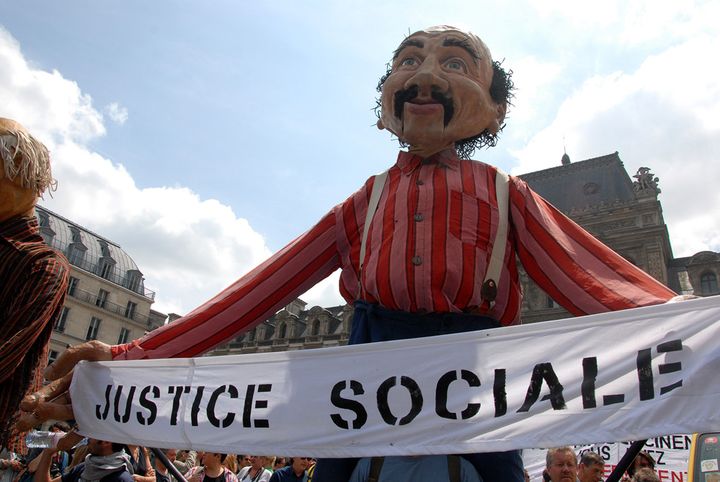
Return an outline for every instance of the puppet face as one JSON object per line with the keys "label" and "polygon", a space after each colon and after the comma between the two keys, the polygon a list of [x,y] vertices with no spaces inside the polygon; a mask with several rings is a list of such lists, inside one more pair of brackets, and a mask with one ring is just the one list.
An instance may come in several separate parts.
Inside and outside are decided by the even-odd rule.
{"label": "puppet face", "polygon": [[456,141],[475,136],[487,130],[495,134],[499,129],[506,111],[506,104],[493,101],[490,95],[493,73],[492,61],[489,51],[482,41],[474,35],[448,27],[435,27],[414,33],[401,43],[393,60],[391,72],[384,83],[381,96],[382,110],[378,126],[389,130],[402,140],[410,145],[410,150],[426,157],[454,145]]}
{"label": "puppet face", "polygon": [[38,197],[48,188],[54,190],[56,183],[52,177],[48,150],[41,142],[36,139],[21,125],[10,119],[0,118],[0,222],[18,215],[33,215],[33,209]]}

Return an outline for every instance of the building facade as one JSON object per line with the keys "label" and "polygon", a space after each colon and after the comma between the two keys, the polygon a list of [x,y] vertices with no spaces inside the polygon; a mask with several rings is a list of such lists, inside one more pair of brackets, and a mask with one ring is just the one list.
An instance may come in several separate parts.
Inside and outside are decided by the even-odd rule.
{"label": "building facade", "polygon": [[[684,258],[673,259],[672,249],[660,202],[659,179],[646,167],[642,167],[630,178],[617,152],[573,163],[567,154],[563,155],[559,166],[519,176],[537,192],[565,214],[624,257],[678,293],[705,296],[719,294],[720,254],[706,251]],[[255,328],[210,353],[216,355],[291,350],[346,344],[349,336],[353,309],[349,305],[326,308],[315,306],[307,310],[304,302],[297,300]],[[521,268],[520,273],[523,290],[522,321],[526,324],[571,316],[531,280]]]}
{"label": "building facade", "polygon": [[156,294],[145,287],[143,274],[129,255],[115,243],[41,206],[36,206],[36,215],[39,221],[41,234],[46,243],[64,254],[70,262],[71,269],[67,294],[61,315],[54,323],[50,346],[49,358],[51,362],[69,346],[95,339],[111,344],[124,343],[135,339],[165,323],[166,315],[150,309]]}

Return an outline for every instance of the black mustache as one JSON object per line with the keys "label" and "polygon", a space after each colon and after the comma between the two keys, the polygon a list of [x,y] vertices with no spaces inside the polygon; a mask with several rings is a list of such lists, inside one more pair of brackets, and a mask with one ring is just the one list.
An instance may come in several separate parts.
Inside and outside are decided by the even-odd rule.
{"label": "black mustache", "polygon": [[[420,90],[416,84],[411,87],[397,91],[394,95],[394,113],[397,118],[402,119],[403,108],[405,103],[411,101],[417,97]],[[451,98],[439,89],[433,88],[431,92],[431,98],[441,104],[444,109],[444,117],[443,121],[445,126],[448,125],[453,115],[454,111],[453,103]]]}

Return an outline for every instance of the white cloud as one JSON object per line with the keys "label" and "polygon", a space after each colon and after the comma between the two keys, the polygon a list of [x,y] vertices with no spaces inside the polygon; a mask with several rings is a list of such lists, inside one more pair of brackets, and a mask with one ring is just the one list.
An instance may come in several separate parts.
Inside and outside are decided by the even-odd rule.
{"label": "white cloud", "polygon": [[[91,97],[83,93],[76,83],[65,78],[57,71],[49,73],[31,67],[21,53],[18,43],[0,27],[0,104],[5,108],[2,115],[18,120],[46,143],[52,152],[54,176],[59,180],[59,187],[53,198],[46,197],[42,205],[118,243],[136,262],[146,278],[146,286],[158,292],[154,309],[165,312],[186,313],[268,257],[271,253],[262,236],[228,206],[215,199],[202,199],[187,187],[165,187],[139,188],[123,165],[93,152],[86,144],[90,140],[106,133],[101,114],[93,107]],[[330,305],[339,304],[336,276],[321,285],[303,299],[313,304]],[[110,104],[107,111],[116,122],[127,118],[127,111],[117,104]]]}
{"label": "white cloud", "polygon": [[517,59],[508,60],[508,64],[512,66],[513,75],[512,77],[517,93],[509,114],[512,120],[513,130],[522,131],[522,126],[518,127],[519,124],[527,123],[533,120],[541,108],[545,93],[558,77],[562,71],[562,67],[556,63],[544,61],[535,57],[530,56]]}
{"label": "white cloud", "polygon": [[619,0],[607,0],[603,2],[580,2],[572,0],[529,0],[530,4],[545,22],[554,20],[562,23],[563,27],[573,30],[578,36],[589,35],[598,41],[626,46],[652,44],[666,45],[668,41],[684,40],[700,31],[711,31],[716,29],[716,20],[720,14],[720,4],[715,1],[675,0],[634,0],[630,2]]}
{"label": "white cloud", "polygon": [[113,102],[106,106],[105,110],[112,121],[120,125],[124,125],[128,118],[128,110],[117,102]]}
{"label": "white cloud", "polygon": [[557,159],[565,136],[571,159],[588,158],[618,150],[630,173],[642,165],[649,166],[660,177],[661,197],[676,256],[690,255],[702,249],[720,250],[720,192],[715,188],[720,180],[720,165],[717,161],[720,150],[720,73],[709,60],[720,47],[720,35],[712,36],[703,34],[645,60],[634,73],[618,72],[589,79],[562,104],[554,121],[532,138],[524,148],[514,153],[520,162],[512,172],[519,173],[550,167],[544,160]]}

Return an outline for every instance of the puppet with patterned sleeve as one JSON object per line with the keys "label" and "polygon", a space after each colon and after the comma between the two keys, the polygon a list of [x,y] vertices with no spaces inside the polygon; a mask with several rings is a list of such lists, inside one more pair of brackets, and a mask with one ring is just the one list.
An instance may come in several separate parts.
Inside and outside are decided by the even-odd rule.
{"label": "puppet with patterned sleeve", "polygon": [[[380,109],[378,127],[392,132],[408,150],[400,152],[394,165],[383,174],[370,178],[359,191],[331,210],[319,223],[205,304],[184,317],[125,346],[80,348],[57,362],[50,375],[56,377],[68,372],[77,360],[89,354],[97,359],[130,359],[197,356],[253,327],[340,267],[340,292],[355,309],[350,343],[362,343],[490,328],[518,323],[522,295],[515,259],[519,258],[530,277],[571,313],[581,315],[662,303],[674,296],[672,291],[609,249],[531,190],[522,180],[502,173],[492,166],[468,159],[477,147],[494,146],[503,124],[512,89],[510,74],[491,58],[489,50],[477,36],[445,25],[413,33],[401,43],[379,85]],[[499,454],[473,454],[468,456],[486,481],[523,481],[522,463],[517,451]],[[347,480],[354,462],[321,460],[313,480]],[[45,406],[44,400],[55,393],[39,393],[27,404],[28,409]]]}
{"label": "puppet with patterned sleeve", "polygon": [[17,438],[11,436],[12,418],[17,411],[21,400],[28,389],[37,390],[42,382],[42,371],[47,361],[47,349],[53,322],[61,311],[66,290],[69,270],[67,262],[63,256],[47,246],[40,235],[34,208],[38,197],[49,187],[53,187],[48,150],[19,124],[9,119],[0,118],[0,446],[17,442]]}

